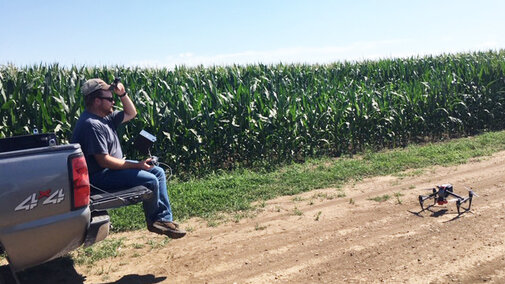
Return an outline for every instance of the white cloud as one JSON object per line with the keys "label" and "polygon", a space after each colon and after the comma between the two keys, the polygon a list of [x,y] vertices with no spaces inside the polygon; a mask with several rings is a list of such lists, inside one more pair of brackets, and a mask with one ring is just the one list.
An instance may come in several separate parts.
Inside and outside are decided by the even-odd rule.
{"label": "white cloud", "polygon": [[399,39],[376,41],[369,41],[355,42],[351,44],[342,46],[304,47],[298,47],[282,48],[271,50],[248,50],[234,53],[207,55],[199,54],[195,54],[191,52],[182,53],[178,55],[170,55],[158,60],[145,60],[132,62],[129,66],[155,67],[194,66],[202,65],[206,66],[219,65],[230,65],[237,64],[241,65],[261,63],[265,64],[290,63],[307,63],[311,64],[318,63],[323,64],[338,61],[358,61],[368,59],[393,58],[402,57],[420,56],[432,54],[453,53],[458,52],[482,50],[496,49],[500,48],[500,44],[495,41],[468,43],[464,44],[455,39],[446,38],[431,44],[427,44],[421,40],[407,39]]}

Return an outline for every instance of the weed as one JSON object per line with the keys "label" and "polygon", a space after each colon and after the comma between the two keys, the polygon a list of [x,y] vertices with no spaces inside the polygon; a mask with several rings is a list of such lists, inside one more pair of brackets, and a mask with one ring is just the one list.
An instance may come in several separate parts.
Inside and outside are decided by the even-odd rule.
{"label": "weed", "polygon": [[234,222],[236,223],[241,222],[239,221],[243,218],[243,214],[234,214],[233,219]]}
{"label": "weed", "polygon": [[315,221],[319,221],[319,219],[322,213],[320,210],[315,216],[315,220],[314,218]]}
{"label": "weed", "polygon": [[217,227],[219,224],[220,223],[216,220],[210,220],[207,222],[207,226],[210,227]]}
{"label": "weed", "polygon": [[97,275],[103,275],[105,272],[103,264],[100,268],[101,269],[97,271]]}
{"label": "weed", "polygon": [[337,195],[338,198],[342,198],[346,197],[346,196],[345,192],[339,192]]}
{"label": "weed", "polygon": [[299,216],[303,215],[303,212],[296,207],[295,207],[293,211],[293,214],[297,216]]}
{"label": "weed", "polygon": [[150,245],[150,250],[162,248],[166,246],[170,241],[171,240],[167,237],[164,237],[161,241],[157,241],[153,239],[149,239],[148,242],[149,247]]}
{"label": "weed", "polygon": [[267,228],[267,226],[261,226],[257,223],[256,222],[255,229],[256,230],[263,230]]}
{"label": "weed", "polygon": [[391,186],[396,186],[400,184],[400,180],[403,178],[399,178],[395,180],[390,183]]}
{"label": "weed", "polygon": [[[236,223],[240,222],[241,219],[246,218],[252,218],[257,215],[254,213],[256,212],[246,211],[242,211],[238,212],[237,211],[234,215],[233,213],[231,220]],[[256,213],[264,211],[264,209],[258,209],[257,208]],[[220,224],[222,222],[217,222],[216,220],[216,226]],[[225,218],[219,218],[222,219],[227,219]]]}
{"label": "weed", "polygon": [[395,198],[396,196],[397,204],[401,205],[402,204],[402,200],[399,198],[404,195],[403,194],[399,192],[395,192],[397,193],[394,193]]}
{"label": "weed", "polygon": [[356,202],[352,199],[354,198],[350,198],[349,203],[350,204],[354,205],[355,203]]}
{"label": "weed", "polygon": [[141,249],[145,247],[145,246],[144,244],[136,243],[134,245],[133,243],[133,248],[136,249]]}
{"label": "weed", "polygon": [[97,261],[102,259],[111,257],[112,258],[118,256],[120,250],[123,245],[124,237],[119,239],[107,239],[93,246],[85,248],[80,248],[75,251],[73,258],[76,264],[82,264],[91,265]]}
{"label": "weed", "polygon": [[292,199],[294,202],[302,201],[305,199],[300,196],[297,196]]}
{"label": "weed", "polygon": [[392,197],[390,195],[386,194],[385,195],[373,197],[374,198],[370,198],[367,200],[372,200],[378,202],[383,202],[388,200]]}
{"label": "weed", "polygon": [[404,172],[402,172],[395,175],[401,179],[404,179],[406,177],[411,177],[420,176],[425,171],[422,169],[414,169],[416,170],[411,170]]}
{"label": "weed", "polygon": [[325,199],[330,200],[334,199],[337,195],[332,193],[333,194],[324,193],[320,192],[318,193],[313,195],[312,198],[320,198],[318,199],[323,200]]}

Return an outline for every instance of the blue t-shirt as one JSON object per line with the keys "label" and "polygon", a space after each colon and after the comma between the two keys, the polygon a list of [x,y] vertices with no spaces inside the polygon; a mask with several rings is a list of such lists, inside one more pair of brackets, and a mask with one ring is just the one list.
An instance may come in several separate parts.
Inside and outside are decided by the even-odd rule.
{"label": "blue t-shirt", "polygon": [[116,131],[118,127],[122,122],[124,118],[124,111],[115,111],[111,114],[102,118],[85,110],[81,115],[77,122],[72,135],[71,143],[79,143],[86,159],[89,175],[102,170],[93,155],[98,154],[107,154],[116,158],[122,159],[123,155],[118,136]]}

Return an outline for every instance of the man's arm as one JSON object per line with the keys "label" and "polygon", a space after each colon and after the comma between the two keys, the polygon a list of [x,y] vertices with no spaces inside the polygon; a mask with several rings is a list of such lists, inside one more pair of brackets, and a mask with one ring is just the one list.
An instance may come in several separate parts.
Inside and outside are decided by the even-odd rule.
{"label": "man's arm", "polygon": [[137,114],[136,108],[126,92],[126,91],[123,84],[122,83],[118,83],[118,84],[114,89],[114,91],[118,96],[125,95],[121,97],[120,98],[123,106],[124,116],[122,123],[124,123],[134,118]]}
{"label": "man's arm", "polygon": [[138,162],[132,162],[121,159],[116,158],[107,154],[96,154],[93,155],[100,167],[104,168],[108,168],[113,170],[130,169],[134,169],[149,170],[155,166],[148,164],[151,160],[151,158],[146,159]]}

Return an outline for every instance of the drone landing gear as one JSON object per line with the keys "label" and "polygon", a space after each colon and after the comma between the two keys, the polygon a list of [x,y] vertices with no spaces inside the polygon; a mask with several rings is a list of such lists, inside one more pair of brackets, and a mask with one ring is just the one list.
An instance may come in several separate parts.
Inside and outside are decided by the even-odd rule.
{"label": "drone landing gear", "polygon": [[[458,215],[460,215],[460,208],[464,209],[464,212],[466,212],[470,210],[471,209],[472,199],[475,194],[472,190],[469,190],[469,196],[465,198],[458,196],[459,197],[456,201],[457,211],[458,209]],[[461,205],[466,202],[468,202],[468,208],[463,208]]]}
{"label": "drone landing gear", "polygon": [[423,203],[424,205],[424,201],[429,199],[434,198],[434,205],[438,202],[437,201],[434,197],[439,193],[437,191],[434,187],[433,189],[433,193],[427,196],[419,195],[419,201],[422,211],[423,211],[428,208],[424,208]]}

